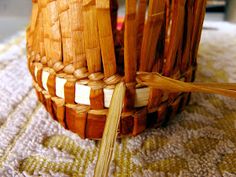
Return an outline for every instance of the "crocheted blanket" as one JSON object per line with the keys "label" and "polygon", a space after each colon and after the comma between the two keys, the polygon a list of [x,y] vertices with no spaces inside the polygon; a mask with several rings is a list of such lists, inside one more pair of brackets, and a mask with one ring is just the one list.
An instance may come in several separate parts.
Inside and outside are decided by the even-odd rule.
{"label": "crocheted blanket", "polygon": [[[22,31],[4,43],[0,44],[0,176],[93,176],[95,166],[97,158],[100,141],[83,140],[76,135],[60,126],[57,122],[53,121],[42,105],[37,100],[36,95],[32,87],[31,78],[27,69],[25,49],[25,34]],[[236,100],[221,96],[205,94],[193,94],[190,104],[185,110],[169,123],[167,127],[147,130],[142,134],[136,137],[128,138],[117,140],[115,151],[111,167],[110,166],[109,176],[203,176],[236,176]],[[199,55],[198,59],[199,63],[197,75],[197,81],[236,82],[236,26],[223,22],[221,23],[205,23],[205,28],[203,32]]]}

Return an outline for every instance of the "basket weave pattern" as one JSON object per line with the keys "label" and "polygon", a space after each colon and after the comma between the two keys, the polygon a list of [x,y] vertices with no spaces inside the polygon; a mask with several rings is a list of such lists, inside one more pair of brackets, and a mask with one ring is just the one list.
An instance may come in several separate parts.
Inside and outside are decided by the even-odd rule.
{"label": "basket weave pattern", "polygon": [[147,4],[147,0],[126,0],[126,14],[121,29],[117,29],[117,19],[118,5],[117,0],[34,0],[31,23],[27,30],[28,66],[33,78],[36,91],[39,99],[44,105],[53,118],[59,122],[66,128],[78,134],[83,138],[100,139],[102,136],[111,97],[114,86],[121,81],[125,81],[127,89],[119,130],[119,136],[136,135],[142,132],[148,127],[159,126],[167,121],[184,108],[189,99],[189,94],[179,93],[168,93],[157,89],[149,88],[140,84],[136,76],[137,72],[158,72],[166,76],[189,82],[193,81],[197,65],[197,53],[205,11],[206,0],[195,1],[191,0],[150,0]]}

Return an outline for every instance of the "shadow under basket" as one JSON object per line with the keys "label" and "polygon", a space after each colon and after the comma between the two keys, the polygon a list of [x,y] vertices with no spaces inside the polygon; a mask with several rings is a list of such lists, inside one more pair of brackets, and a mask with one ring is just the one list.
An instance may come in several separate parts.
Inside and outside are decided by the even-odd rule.
{"label": "shadow under basket", "polygon": [[97,139],[102,138],[107,115],[115,85],[121,82],[125,82],[126,90],[123,109],[118,130],[118,136],[138,135],[147,128],[160,126],[172,118],[186,106],[190,97],[190,93],[170,93],[164,90],[160,90],[141,84],[137,76],[138,72],[156,72],[168,77],[187,82],[193,82],[197,64],[196,60],[205,12],[206,0],[149,0],[125,0],[125,17],[118,17],[119,8],[116,0],[111,0],[109,4],[104,0],[54,0],[50,1],[40,0],[33,0],[32,15],[31,21],[27,31],[27,43],[28,65],[38,97],[55,120],[68,129],[76,133],[82,138]]}

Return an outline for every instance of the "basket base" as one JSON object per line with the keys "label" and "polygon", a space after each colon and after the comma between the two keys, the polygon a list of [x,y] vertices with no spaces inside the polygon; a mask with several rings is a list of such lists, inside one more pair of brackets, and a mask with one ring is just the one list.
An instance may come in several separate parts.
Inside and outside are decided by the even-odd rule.
{"label": "basket base", "polygon": [[[89,110],[89,107],[85,106],[79,106],[75,104],[62,104],[65,102],[60,102],[58,98],[49,96],[48,92],[42,90],[37,83],[33,83],[39,100],[43,104],[54,120],[58,121],[63,127],[77,134],[84,139],[86,138],[91,139],[98,140],[102,138],[104,128],[106,122],[107,110],[101,111]],[[130,136],[135,136],[141,133],[146,129],[155,127],[156,128],[166,124],[170,120],[179,112],[183,111],[184,107],[189,103],[190,95],[189,93],[184,93],[177,95],[176,99],[172,99],[172,101],[168,100],[160,104],[157,109],[152,112],[148,112],[147,107],[139,108],[132,112],[128,113],[122,113],[122,115],[118,131],[118,138]]]}

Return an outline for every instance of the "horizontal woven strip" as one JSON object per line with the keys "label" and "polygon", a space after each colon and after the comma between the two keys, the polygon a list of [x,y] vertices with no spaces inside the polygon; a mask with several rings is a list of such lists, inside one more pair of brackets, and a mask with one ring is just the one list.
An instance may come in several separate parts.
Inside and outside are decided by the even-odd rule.
{"label": "horizontal woven strip", "polygon": [[[90,105],[90,95],[91,87],[87,85],[84,85],[79,82],[75,82],[75,96],[74,100],[76,104]],[[149,97],[150,89],[149,87],[145,87],[143,88],[137,88],[136,91],[135,104],[135,108],[147,106]],[[65,85],[68,79],[57,76],[56,76],[55,80],[56,80],[55,84],[56,94],[57,97],[65,99],[64,90]],[[103,88],[104,94],[104,103],[106,108],[109,108],[114,89],[112,88],[105,88],[107,87]],[[50,73],[46,70],[48,69],[43,69],[42,74],[41,80],[43,88],[47,91],[49,91],[48,88],[47,84]],[[37,64],[34,68],[35,79],[36,78],[37,78],[38,69]]]}

